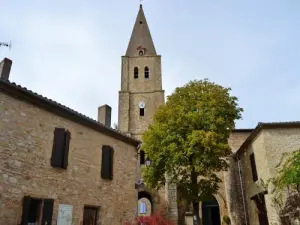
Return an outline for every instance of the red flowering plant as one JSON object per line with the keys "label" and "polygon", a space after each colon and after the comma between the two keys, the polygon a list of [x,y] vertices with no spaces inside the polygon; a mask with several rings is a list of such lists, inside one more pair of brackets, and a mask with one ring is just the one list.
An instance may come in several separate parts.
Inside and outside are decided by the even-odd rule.
{"label": "red flowering plant", "polygon": [[141,216],[136,218],[133,222],[127,221],[123,224],[126,225],[175,225],[173,222],[167,219],[159,212],[156,212],[150,216]]}

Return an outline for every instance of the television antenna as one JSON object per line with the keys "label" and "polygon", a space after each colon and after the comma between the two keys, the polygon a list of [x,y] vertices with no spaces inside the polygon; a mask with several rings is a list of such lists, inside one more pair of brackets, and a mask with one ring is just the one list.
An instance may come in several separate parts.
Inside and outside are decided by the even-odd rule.
{"label": "television antenna", "polygon": [[9,43],[5,42],[0,42],[0,48],[2,46],[10,48],[8,49],[10,50],[12,46],[11,45],[11,40]]}

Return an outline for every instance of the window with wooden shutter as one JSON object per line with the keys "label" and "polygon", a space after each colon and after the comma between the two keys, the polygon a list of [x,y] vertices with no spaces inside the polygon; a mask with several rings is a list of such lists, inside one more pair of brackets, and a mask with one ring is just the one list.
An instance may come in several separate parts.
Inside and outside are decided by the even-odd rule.
{"label": "window with wooden shutter", "polygon": [[54,133],[53,145],[51,161],[51,166],[57,168],[62,168],[67,169],[68,163],[69,148],[70,138],[70,132],[65,130],[64,128],[55,128]]}
{"label": "window with wooden shutter", "polygon": [[42,225],[50,225],[52,224],[52,220],[53,210],[54,200],[52,199],[44,199],[43,213],[42,220]]}
{"label": "window with wooden shutter", "polygon": [[29,217],[30,205],[31,197],[29,196],[24,196],[23,202],[23,206],[22,215],[21,225],[28,225],[29,221]]}
{"label": "window with wooden shutter", "polygon": [[54,200],[52,199],[42,199],[29,196],[24,196],[22,214],[21,225],[36,224],[47,225],[51,225],[52,223],[52,219]]}
{"label": "window with wooden shutter", "polygon": [[256,164],[254,154],[253,152],[250,156],[250,160],[252,173],[253,180],[254,182],[258,180],[257,170],[256,168]]}
{"label": "window with wooden shutter", "polygon": [[114,152],[112,147],[105,145],[103,145],[102,148],[102,156],[101,173],[101,178],[104,179],[108,179],[112,180],[113,178],[113,156]]}
{"label": "window with wooden shutter", "polygon": [[67,169],[68,163],[69,150],[70,136],[70,132],[68,131],[66,131],[65,134],[64,152],[63,159],[63,168],[66,169]]}

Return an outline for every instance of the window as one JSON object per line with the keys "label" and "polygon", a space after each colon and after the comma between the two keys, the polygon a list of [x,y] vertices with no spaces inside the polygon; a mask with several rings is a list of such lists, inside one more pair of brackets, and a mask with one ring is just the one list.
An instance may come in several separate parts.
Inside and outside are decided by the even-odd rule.
{"label": "window", "polygon": [[105,145],[103,145],[102,150],[102,156],[101,173],[101,178],[103,179],[107,179],[112,180],[113,178],[113,156],[114,152],[112,147]]}
{"label": "window", "polygon": [[254,182],[258,180],[258,176],[257,173],[255,159],[254,154],[253,152],[250,156],[250,160],[252,173],[253,180]]}
{"label": "window", "polygon": [[83,221],[83,225],[95,225],[97,224],[98,216],[98,209],[97,207],[85,206],[84,209]]}
{"label": "window", "polygon": [[22,225],[33,224],[51,224],[52,222],[53,207],[54,201],[53,199],[43,199],[33,198],[30,196],[25,196],[23,200],[22,219],[21,223]]}
{"label": "window", "polygon": [[149,68],[147,67],[145,67],[144,71],[145,79],[149,79]]}
{"label": "window", "polygon": [[140,214],[146,214],[146,203],[144,202],[140,202],[140,204],[139,208]]}
{"label": "window", "polygon": [[138,74],[139,72],[137,67],[135,67],[134,70],[134,79],[138,79]]}
{"label": "window", "polygon": [[140,108],[140,116],[144,116],[144,108]]}
{"label": "window", "polygon": [[259,225],[267,225],[269,224],[268,219],[268,215],[265,202],[265,197],[263,193],[259,193],[261,194],[256,195],[251,198],[252,201],[253,199],[256,205],[257,212],[259,221]]}
{"label": "window", "polygon": [[70,132],[66,130],[63,128],[55,128],[54,132],[54,136],[52,153],[51,162],[51,166],[57,168],[62,168],[67,169],[68,163],[69,146],[70,138]]}
{"label": "window", "polygon": [[142,149],[140,152],[140,163],[141,165],[145,164],[145,153]]}

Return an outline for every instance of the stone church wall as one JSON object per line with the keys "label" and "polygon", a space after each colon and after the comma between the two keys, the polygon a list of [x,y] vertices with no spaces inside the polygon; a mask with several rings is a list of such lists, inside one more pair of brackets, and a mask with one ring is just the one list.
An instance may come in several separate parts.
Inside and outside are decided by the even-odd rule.
{"label": "stone church wall", "polygon": [[[224,176],[224,182],[226,199],[226,203],[228,211],[228,215],[230,216],[231,222],[232,225],[236,225],[245,224],[245,219],[246,217],[244,209],[243,199],[243,195],[245,191],[244,189],[242,193],[241,181],[243,175],[239,173],[239,169],[238,162],[231,156],[228,161],[229,165],[228,171],[223,172]],[[246,139],[250,134],[252,130],[245,130],[241,131],[234,131],[230,136],[228,142],[230,146],[233,153],[237,151]]]}
{"label": "stone church wall", "polygon": [[[268,129],[262,130],[240,156],[241,159],[243,179],[245,187],[245,197],[248,211],[249,221],[249,225],[254,225],[259,224],[258,212],[254,200],[250,199],[260,192],[261,193],[265,190],[260,181],[261,180],[266,181],[270,178],[276,176],[275,167],[278,164],[283,153],[292,151],[300,148],[300,128],[278,128],[276,129]],[[279,225],[280,221],[278,216],[278,212],[272,202],[271,190],[269,189],[269,193],[264,195],[268,220],[270,225]],[[258,178],[257,182],[253,182],[250,158],[251,153],[254,153],[256,167]]]}
{"label": "stone church wall", "polygon": [[[54,204],[52,224],[56,224],[59,204],[69,204],[73,206],[73,225],[82,225],[83,211],[85,205],[99,207],[99,222],[104,225],[121,224],[121,220],[130,219],[136,214],[137,206],[137,197],[135,187],[137,158],[137,152],[136,147],[104,134],[51,113],[35,106],[16,99],[1,92],[0,97],[0,212],[0,224],[11,225],[20,224],[22,211],[23,197],[29,195],[33,197],[54,199]],[[53,141],[54,127],[62,127],[68,129],[71,134],[68,169],[64,170],[51,167],[50,163]],[[114,151],[113,180],[102,180],[101,175],[101,153],[102,145],[109,145],[113,147]]]}

